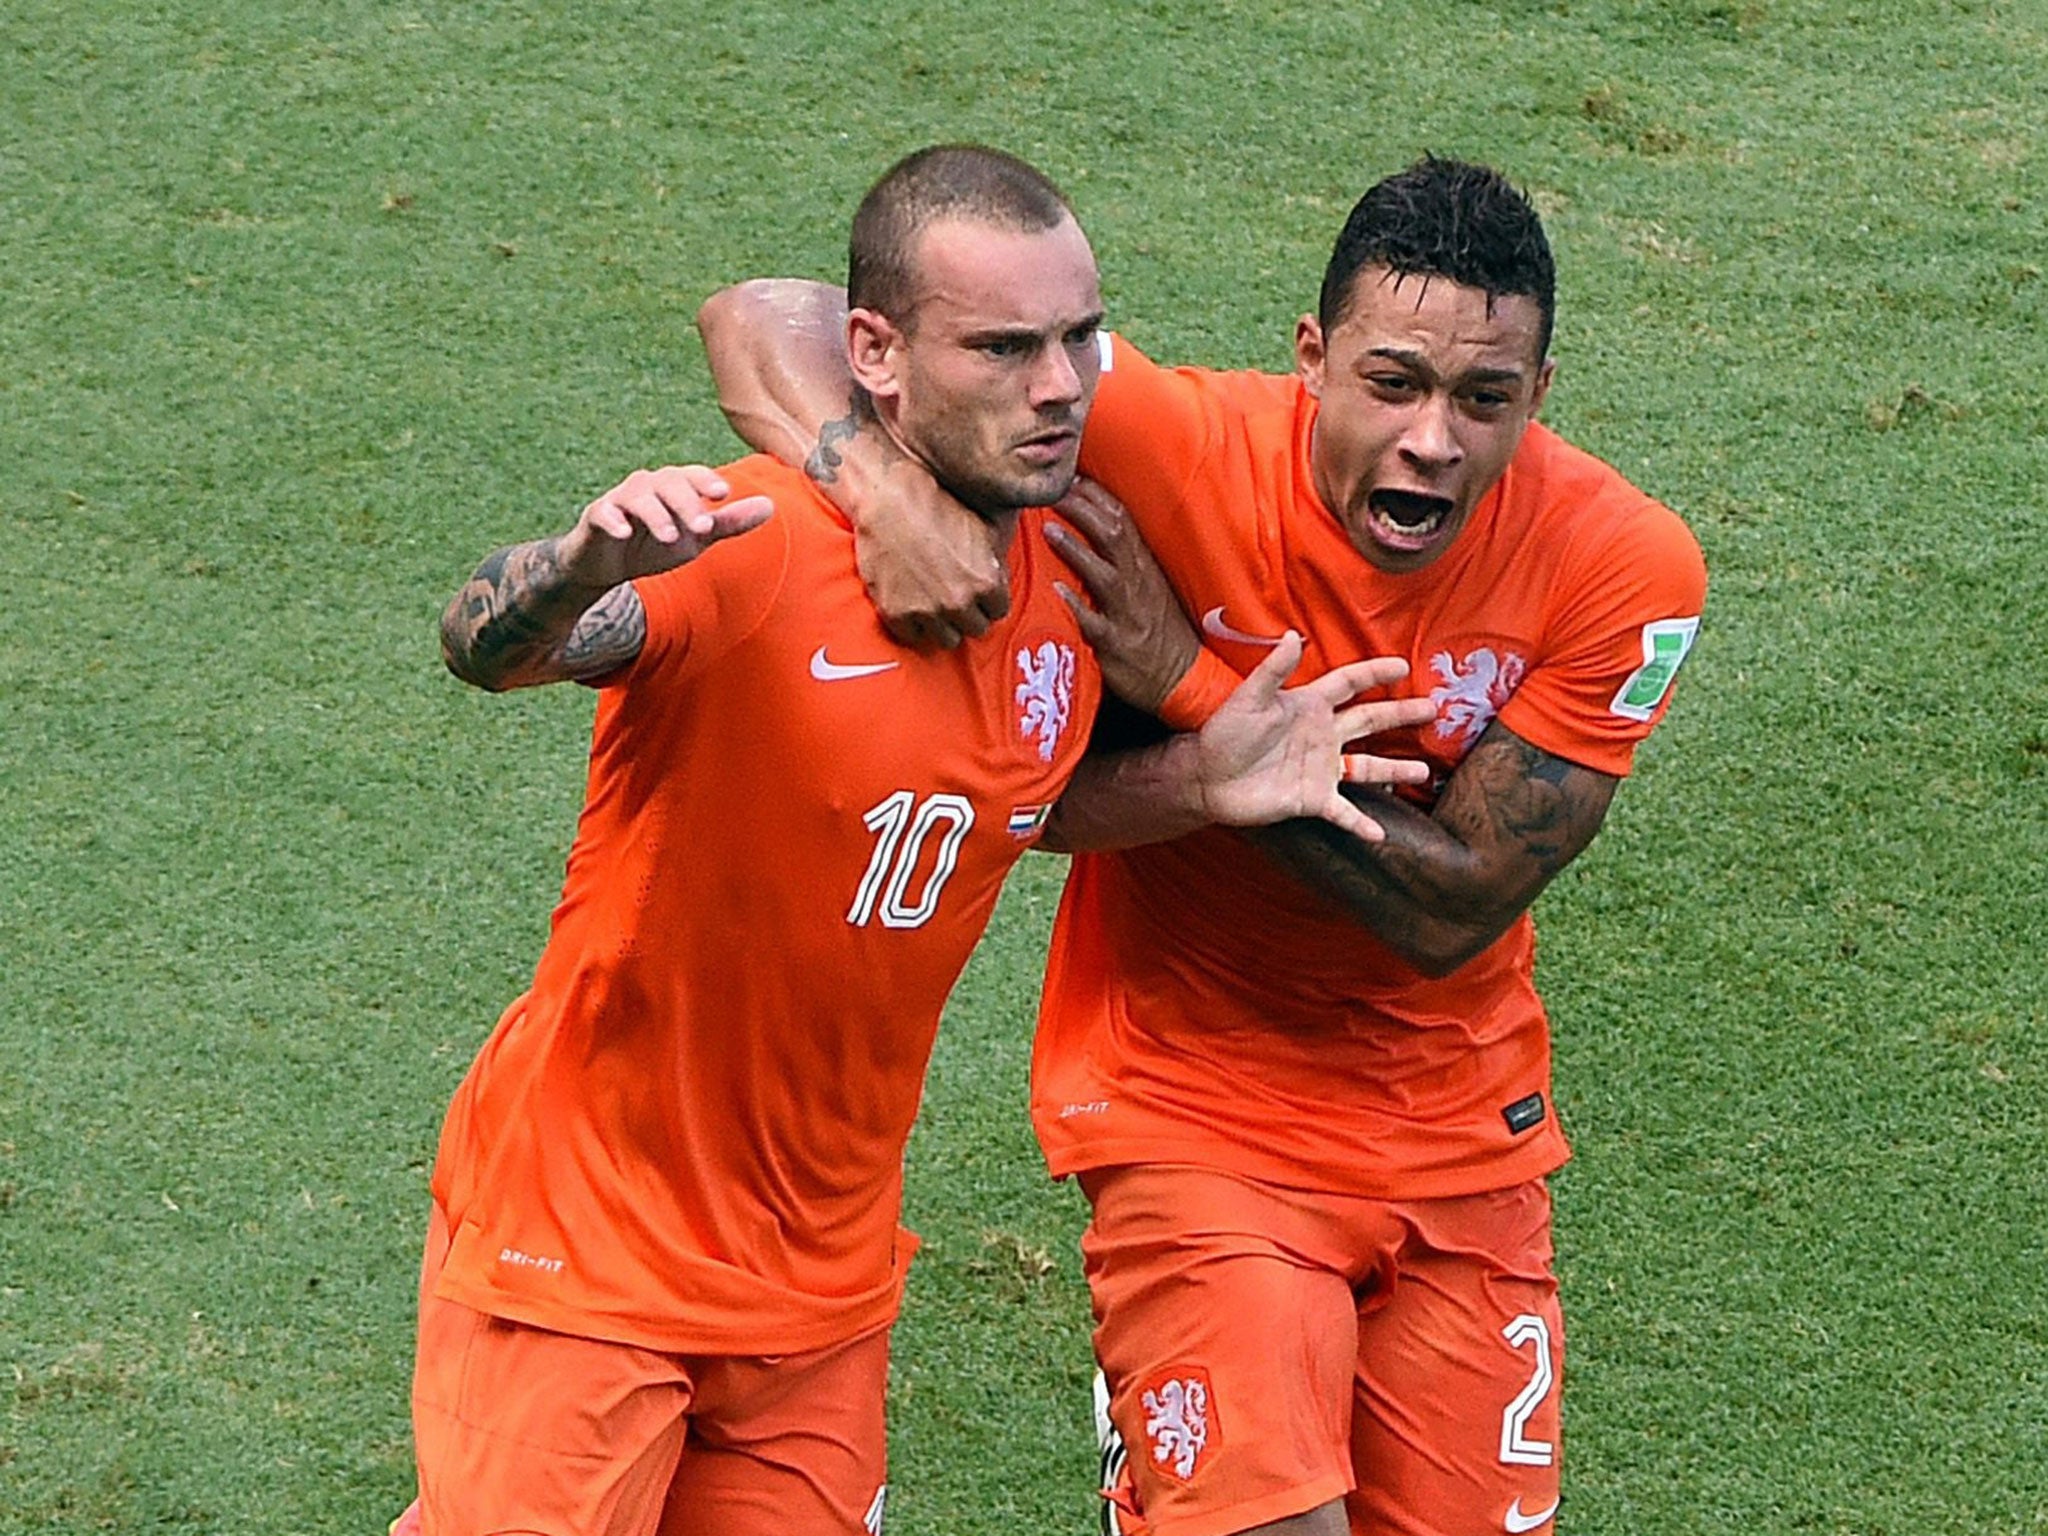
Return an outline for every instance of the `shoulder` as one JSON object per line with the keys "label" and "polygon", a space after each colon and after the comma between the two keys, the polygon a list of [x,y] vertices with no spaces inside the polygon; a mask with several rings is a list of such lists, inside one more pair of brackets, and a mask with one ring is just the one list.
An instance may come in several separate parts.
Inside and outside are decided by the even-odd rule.
{"label": "shoulder", "polygon": [[717,543],[684,565],[632,583],[648,619],[648,648],[660,655],[686,653],[699,661],[721,653],[757,628],[784,598],[807,583],[811,566],[838,562],[853,570],[851,531],[829,513],[829,505],[804,475],[765,456],[754,456],[718,467],[733,496],[768,495],[775,508],[762,525]]}
{"label": "shoulder", "polygon": [[758,494],[770,498],[774,511],[758,528],[719,542],[694,561],[667,574],[672,577],[700,580],[717,578],[730,567],[757,573],[765,564],[786,564],[793,550],[822,541],[828,544],[850,541],[850,526],[804,473],[764,454],[752,455],[717,467],[730,488],[730,500]]}
{"label": "shoulder", "polygon": [[1106,332],[1098,395],[1099,403],[1106,395],[1113,406],[1121,396],[1141,396],[1219,419],[1292,411],[1303,394],[1297,377],[1250,370],[1221,370],[1201,367],[1162,365],[1122,336]]}
{"label": "shoulder", "polygon": [[1531,425],[1511,467],[1517,496],[1525,503],[1516,514],[1533,524],[1549,523],[1562,544],[1602,574],[1658,576],[1681,591],[1690,586],[1705,591],[1705,562],[1695,535],[1676,512],[1631,482],[1613,466],[1538,423]]}
{"label": "shoulder", "polygon": [[1283,474],[1293,451],[1305,396],[1297,378],[1253,372],[1161,366],[1122,337],[1111,340],[1093,411],[1083,438],[1081,470],[1104,484],[1130,508],[1150,537],[1159,532],[1148,520],[1177,511],[1194,500],[1207,510],[1234,502],[1224,488],[1241,489],[1246,475],[1259,482]]}
{"label": "shoulder", "polygon": [[766,495],[777,501],[777,515],[781,514],[787,501],[791,509],[830,506],[819,489],[802,471],[766,454],[754,454],[720,466],[718,472],[730,484],[734,497],[757,494]]}
{"label": "shoulder", "polygon": [[1519,478],[1521,495],[1544,508],[1617,508],[1654,501],[1649,494],[1633,485],[1619,470],[1593,454],[1571,443],[1539,421],[1530,424],[1511,462],[1512,473]]}

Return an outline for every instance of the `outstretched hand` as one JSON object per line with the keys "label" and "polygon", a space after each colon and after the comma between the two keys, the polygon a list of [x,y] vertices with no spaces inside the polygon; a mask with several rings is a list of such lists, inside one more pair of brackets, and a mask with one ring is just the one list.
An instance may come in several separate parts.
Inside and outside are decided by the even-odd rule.
{"label": "outstretched hand", "polygon": [[1420,725],[1435,717],[1435,706],[1428,697],[1360,702],[1358,695],[1400,681],[1410,669],[1402,658],[1375,658],[1337,667],[1296,688],[1283,686],[1304,653],[1301,637],[1291,629],[1209,720],[1197,736],[1198,771],[1203,807],[1212,822],[1235,826],[1258,826],[1300,817],[1320,817],[1370,843],[1384,839],[1384,828],[1342,795],[1339,784],[1391,785],[1426,781],[1429,771],[1425,763],[1345,751],[1346,744],[1393,729]]}
{"label": "outstretched hand", "polygon": [[560,540],[559,553],[566,574],[579,585],[602,590],[686,564],[716,542],[750,530],[765,521],[773,509],[769,497],[754,494],[728,501],[730,486],[718,472],[700,464],[639,471],[585,507],[574,528]]}

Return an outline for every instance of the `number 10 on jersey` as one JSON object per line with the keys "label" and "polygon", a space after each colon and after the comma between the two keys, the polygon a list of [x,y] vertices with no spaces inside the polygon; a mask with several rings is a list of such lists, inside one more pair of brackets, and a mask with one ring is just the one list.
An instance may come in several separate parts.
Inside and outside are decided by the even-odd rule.
{"label": "number 10 on jersey", "polygon": [[[863,816],[863,824],[876,835],[876,845],[846,918],[851,926],[866,927],[875,916],[887,928],[904,929],[920,927],[934,915],[944,885],[956,866],[959,848],[974,819],[973,807],[963,796],[936,793],[919,801],[912,791],[898,790],[885,798]],[[927,841],[936,830],[938,837],[935,860],[913,901],[909,889],[922,863]]]}

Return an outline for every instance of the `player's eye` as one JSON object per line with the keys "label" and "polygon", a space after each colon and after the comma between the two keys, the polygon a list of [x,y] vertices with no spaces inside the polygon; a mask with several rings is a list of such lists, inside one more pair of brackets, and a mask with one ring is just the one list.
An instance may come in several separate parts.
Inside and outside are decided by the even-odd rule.
{"label": "player's eye", "polygon": [[1099,331],[1099,324],[1094,321],[1070,329],[1065,335],[1064,342],[1069,349],[1081,350],[1094,344]]}

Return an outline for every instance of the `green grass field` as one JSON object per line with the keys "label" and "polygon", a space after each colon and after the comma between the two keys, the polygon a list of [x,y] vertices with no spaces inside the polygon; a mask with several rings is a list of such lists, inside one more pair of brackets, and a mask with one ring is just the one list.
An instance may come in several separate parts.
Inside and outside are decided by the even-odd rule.
{"label": "green grass field", "polygon": [[[1099,247],[1113,323],[1165,358],[1276,367],[1356,192],[1425,149],[1496,161],[1534,191],[1560,255],[1559,379],[1546,418],[1687,514],[1714,572],[1705,642],[1603,836],[1540,906],[1563,1111],[1579,1154],[1555,1185],[1571,1338],[1565,1536],[2004,1536],[2048,1532],[2048,689],[2039,652],[2048,626],[2048,9],[2026,3],[1153,0],[1038,12],[977,0],[935,5],[303,4],[9,0],[0,16],[0,1140],[0,1532],[377,1533],[410,1493],[405,1387],[427,1161],[446,1095],[537,955],[579,798],[590,699],[574,688],[494,700],[442,675],[433,617],[487,547],[549,531],[633,466],[730,454],[690,320],[708,290],[753,272],[836,273],[850,206],[886,162],[928,140],[979,137],[1025,154],[1065,183]],[[1058,864],[1029,860],[950,1014],[911,1160],[911,1219],[928,1237],[899,1339],[892,1532],[1085,1532],[1093,1507],[1078,1195],[1045,1182],[1023,1118],[1025,1049]]]}

